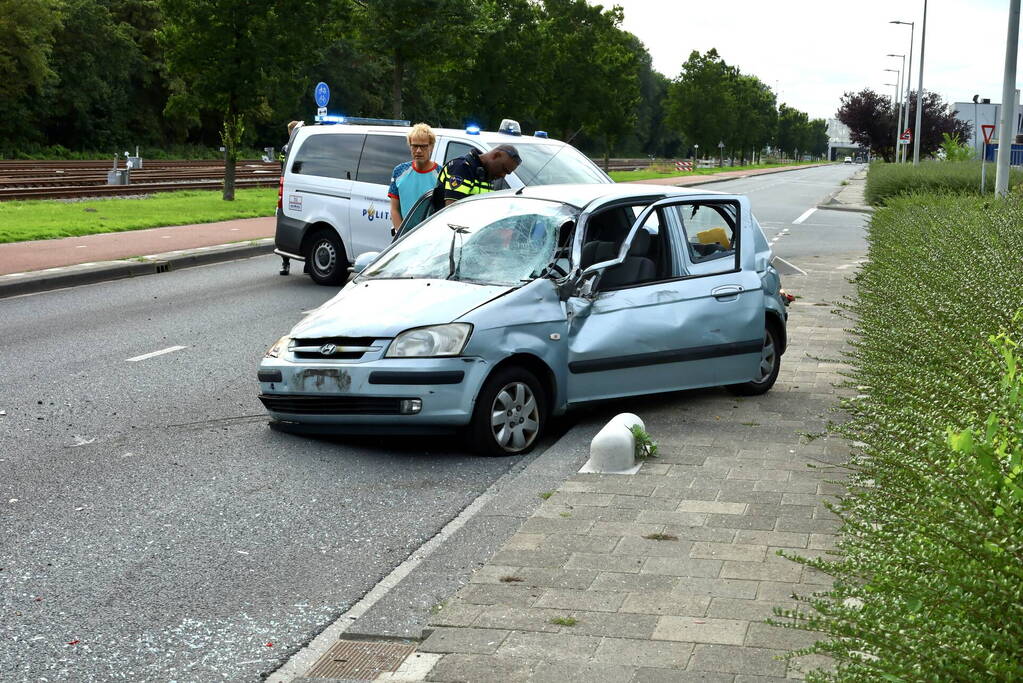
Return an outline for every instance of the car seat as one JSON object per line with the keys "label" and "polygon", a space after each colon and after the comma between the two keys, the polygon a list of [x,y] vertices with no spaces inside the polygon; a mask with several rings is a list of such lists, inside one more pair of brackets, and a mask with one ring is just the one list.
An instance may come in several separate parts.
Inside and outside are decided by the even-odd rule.
{"label": "car seat", "polygon": [[642,228],[636,232],[631,243],[627,256],[620,265],[607,269],[601,277],[599,284],[601,290],[611,289],[644,282],[655,279],[657,270],[656,265],[653,260],[648,257],[651,243],[651,234]]}

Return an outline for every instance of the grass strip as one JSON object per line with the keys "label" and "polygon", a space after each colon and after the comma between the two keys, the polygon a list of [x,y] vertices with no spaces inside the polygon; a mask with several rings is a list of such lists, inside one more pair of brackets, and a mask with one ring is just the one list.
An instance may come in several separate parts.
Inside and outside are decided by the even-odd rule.
{"label": "grass strip", "polygon": [[815,164],[821,162],[793,162],[791,163],[772,163],[695,169],[689,172],[680,172],[672,166],[664,165],[655,165],[650,168],[631,171],[611,171],[607,174],[616,182],[625,182],[650,179],[673,178],[687,176],[697,176],[712,175],[723,172],[762,169]]}
{"label": "grass strip", "polygon": [[236,199],[232,202],[223,201],[221,191],[190,190],[155,194],[145,198],[131,199],[92,199],[80,201],[39,200],[0,202],[0,243],[61,238],[178,225],[267,216],[275,214],[277,188],[248,188],[236,190]]}

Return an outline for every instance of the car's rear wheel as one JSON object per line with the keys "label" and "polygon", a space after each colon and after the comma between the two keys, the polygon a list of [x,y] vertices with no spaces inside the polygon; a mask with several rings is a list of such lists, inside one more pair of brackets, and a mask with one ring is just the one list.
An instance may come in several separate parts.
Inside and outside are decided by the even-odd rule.
{"label": "car's rear wheel", "polygon": [[470,444],[477,453],[488,456],[504,456],[526,453],[535,445],[545,425],[546,417],[546,397],[540,383],[532,373],[522,367],[510,366],[498,370],[486,381],[477,399],[469,429]]}
{"label": "car's rear wheel", "polygon": [[310,240],[306,255],[306,262],[308,271],[312,279],[317,283],[323,285],[334,285],[341,284],[347,279],[348,271],[347,257],[340,239],[333,229],[325,229],[314,234]]}
{"label": "car's rear wheel", "polygon": [[781,357],[781,345],[779,336],[773,325],[768,324],[765,328],[760,360],[756,375],[751,381],[739,384],[731,385],[727,388],[734,393],[741,395],[757,395],[764,394],[772,388],[779,374]]}

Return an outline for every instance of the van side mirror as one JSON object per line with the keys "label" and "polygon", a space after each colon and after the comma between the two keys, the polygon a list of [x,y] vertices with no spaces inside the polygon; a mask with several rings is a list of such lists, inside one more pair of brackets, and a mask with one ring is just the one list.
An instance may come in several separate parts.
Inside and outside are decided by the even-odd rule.
{"label": "van side mirror", "polygon": [[376,251],[368,251],[370,252],[365,252],[356,257],[352,270],[356,274],[361,273],[366,267],[376,259],[380,252]]}

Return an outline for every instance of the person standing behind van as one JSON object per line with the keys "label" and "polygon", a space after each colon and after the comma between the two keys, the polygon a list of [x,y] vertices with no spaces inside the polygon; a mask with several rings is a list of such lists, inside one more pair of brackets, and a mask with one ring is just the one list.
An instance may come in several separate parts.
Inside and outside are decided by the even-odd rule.
{"label": "person standing behind van", "polygon": [[394,168],[388,193],[390,200],[390,215],[392,223],[391,235],[395,235],[404,217],[420,197],[436,185],[439,165],[431,159],[436,137],[430,126],[424,123],[417,123],[409,132],[407,138],[412,158],[411,162],[403,162]]}
{"label": "person standing behind van", "polygon": [[[282,147],[278,158],[281,164],[281,171],[283,175],[288,151],[291,143],[294,138],[295,131],[304,124],[302,121],[294,120],[287,125],[289,137],[288,142]],[[280,275],[285,276],[290,273],[290,258],[282,255],[282,265],[280,271]]]}
{"label": "person standing behind van", "polygon": [[509,144],[501,144],[483,154],[474,149],[464,156],[452,159],[444,166],[439,175],[432,199],[434,210],[439,210],[459,199],[467,196],[493,191],[492,181],[500,179],[515,171],[521,162],[521,158],[515,147]]}

